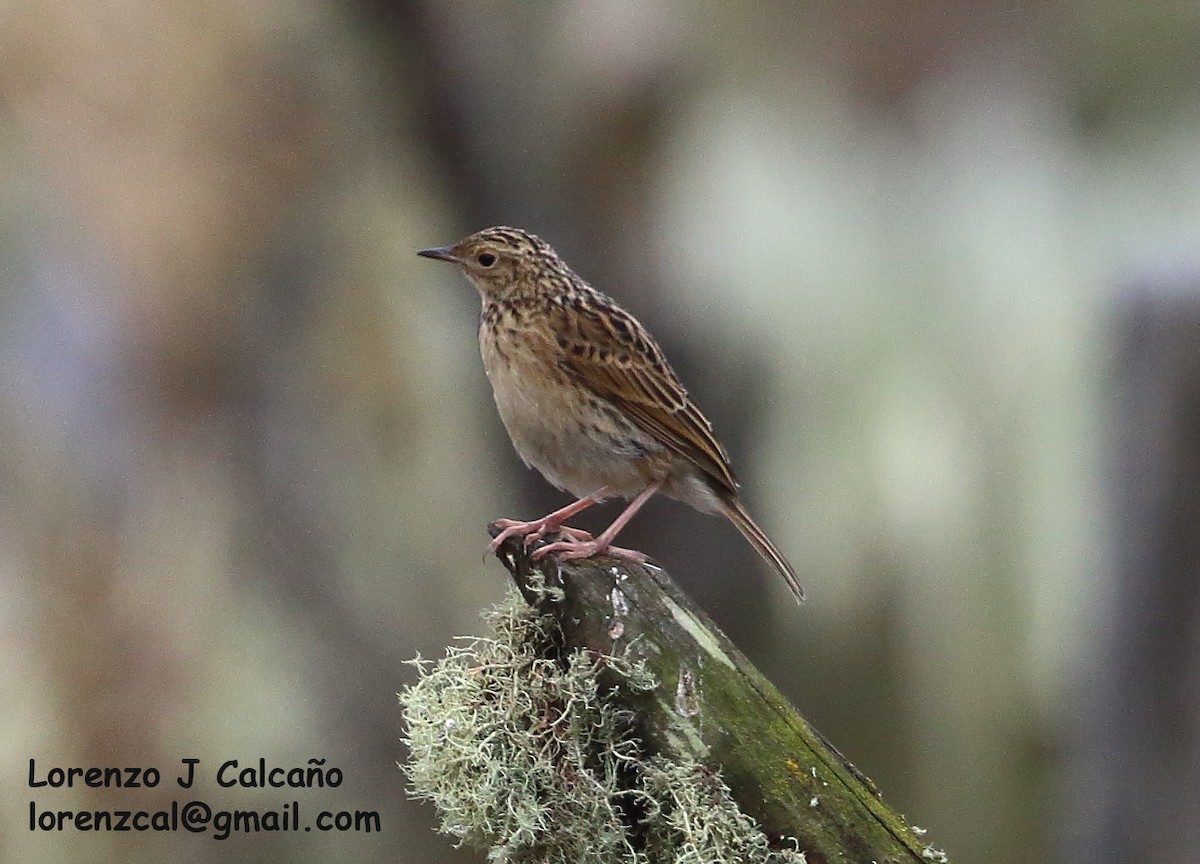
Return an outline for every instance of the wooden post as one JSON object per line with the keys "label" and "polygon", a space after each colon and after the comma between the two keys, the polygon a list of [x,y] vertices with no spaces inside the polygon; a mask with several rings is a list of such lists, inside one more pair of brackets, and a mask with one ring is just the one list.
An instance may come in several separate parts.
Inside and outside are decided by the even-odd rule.
{"label": "wooden post", "polygon": [[[560,562],[550,559],[534,564],[518,540],[505,543],[497,552],[525,599],[560,622],[564,654],[578,649],[642,660],[660,683],[653,691],[628,696],[638,733],[650,753],[681,763],[698,763],[721,775],[742,811],[756,820],[774,844],[791,836],[810,862],[923,862],[948,860],[884,803],[873,783],[853,766],[791,706],[700,609],[695,606],[658,567],[605,558]],[[531,588],[530,577],[536,569],[546,584],[563,588],[563,600],[549,601],[544,590]]]}

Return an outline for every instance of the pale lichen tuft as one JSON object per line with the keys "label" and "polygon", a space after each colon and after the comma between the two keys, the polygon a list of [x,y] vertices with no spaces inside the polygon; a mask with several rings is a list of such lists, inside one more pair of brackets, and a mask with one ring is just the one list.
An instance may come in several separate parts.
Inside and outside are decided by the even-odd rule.
{"label": "pale lichen tuft", "polygon": [[419,679],[400,694],[406,717],[407,771],[411,795],[434,802],[441,819],[441,830],[466,845],[488,850],[488,861],[603,864],[704,864],[733,861],[800,864],[802,853],[772,850],[754,821],[740,811],[717,774],[698,764],[677,765],[660,758],[648,759],[634,733],[634,716],[625,706],[627,698],[658,686],[641,662],[622,657],[574,652],[562,657],[555,620],[534,611],[515,593],[487,615],[495,636],[466,638],[437,661],[413,659]]}

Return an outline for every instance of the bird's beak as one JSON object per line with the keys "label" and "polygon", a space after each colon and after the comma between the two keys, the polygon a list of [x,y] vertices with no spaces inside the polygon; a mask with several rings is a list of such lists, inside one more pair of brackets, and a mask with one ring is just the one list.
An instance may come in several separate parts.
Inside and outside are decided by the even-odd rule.
{"label": "bird's beak", "polygon": [[456,257],[452,254],[452,247],[447,246],[445,247],[434,247],[420,250],[416,253],[420,256],[443,261],[453,262],[457,261]]}

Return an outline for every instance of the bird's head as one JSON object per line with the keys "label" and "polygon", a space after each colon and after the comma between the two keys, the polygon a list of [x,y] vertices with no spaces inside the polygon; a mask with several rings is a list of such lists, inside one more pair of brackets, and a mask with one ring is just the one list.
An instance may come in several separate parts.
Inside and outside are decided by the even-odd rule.
{"label": "bird's head", "polygon": [[472,234],[450,246],[424,249],[417,252],[420,256],[454,263],[460,268],[486,301],[497,300],[534,291],[547,280],[569,274],[565,265],[550,246],[538,237],[522,230],[506,227],[493,227]]}

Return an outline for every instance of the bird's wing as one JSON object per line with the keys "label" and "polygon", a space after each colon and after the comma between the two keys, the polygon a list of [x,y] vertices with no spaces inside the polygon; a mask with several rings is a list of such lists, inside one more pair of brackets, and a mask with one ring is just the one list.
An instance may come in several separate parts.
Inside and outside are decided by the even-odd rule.
{"label": "bird's wing", "polygon": [[715,437],[710,422],[692,401],[655,341],[633,317],[606,298],[599,304],[576,298],[554,313],[552,322],[557,344],[561,350],[560,365],[588,389],[617,406],[639,427],[667,447],[690,461],[720,486],[732,492],[738,487],[724,449]]}

